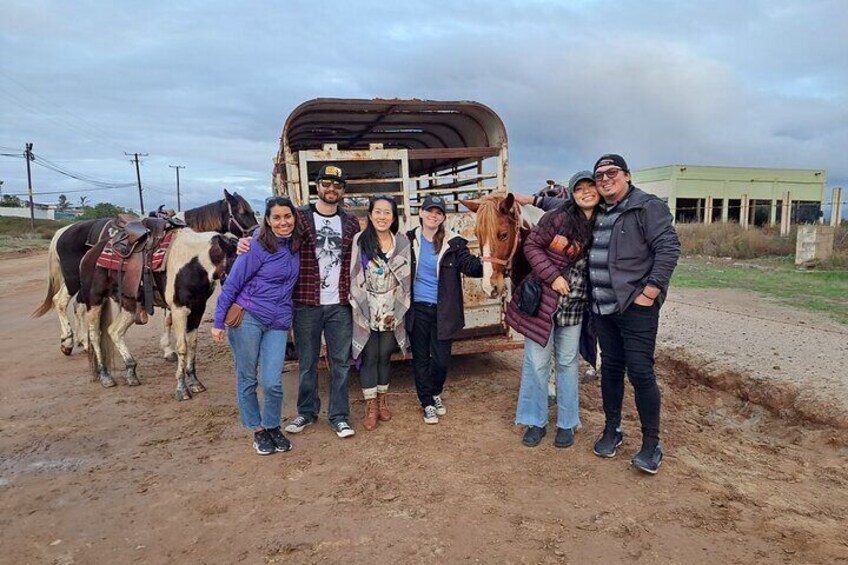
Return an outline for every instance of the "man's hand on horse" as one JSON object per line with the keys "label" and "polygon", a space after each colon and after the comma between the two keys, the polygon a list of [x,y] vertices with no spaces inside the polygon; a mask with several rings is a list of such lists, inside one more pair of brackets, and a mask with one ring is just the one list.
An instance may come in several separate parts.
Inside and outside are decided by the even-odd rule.
{"label": "man's hand on horse", "polygon": [[251,238],[247,237],[243,237],[238,240],[236,253],[238,255],[242,255],[248,252],[250,248],[251,244]]}
{"label": "man's hand on horse", "polygon": [[226,333],[226,329],[219,329],[212,327],[211,332],[214,341],[218,344],[223,344],[225,339]]}
{"label": "man's hand on horse", "polygon": [[567,295],[570,291],[569,285],[563,276],[559,276],[551,285],[554,291],[558,293],[563,296]]}

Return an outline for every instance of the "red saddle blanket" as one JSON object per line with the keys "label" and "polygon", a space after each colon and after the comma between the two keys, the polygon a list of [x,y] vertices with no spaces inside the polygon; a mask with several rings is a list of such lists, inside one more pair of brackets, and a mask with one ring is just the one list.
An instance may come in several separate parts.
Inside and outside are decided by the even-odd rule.
{"label": "red saddle blanket", "polygon": [[[111,240],[105,246],[97,260],[97,266],[115,271],[121,270],[126,271],[129,263],[128,259],[123,259],[122,265],[122,257],[114,251]],[[152,271],[159,271],[164,270],[164,261],[168,251],[175,230],[166,232],[153,251],[149,260]]]}

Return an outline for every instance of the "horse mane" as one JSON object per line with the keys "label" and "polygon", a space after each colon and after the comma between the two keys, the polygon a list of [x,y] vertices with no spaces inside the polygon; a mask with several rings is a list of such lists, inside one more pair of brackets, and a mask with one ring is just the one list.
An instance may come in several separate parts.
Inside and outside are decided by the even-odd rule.
{"label": "horse mane", "polygon": [[225,200],[221,199],[199,207],[187,210],[184,213],[186,223],[195,231],[201,232],[212,231],[221,231],[222,227],[222,208]]}
{"label": "horse mane", "polygon": [[476,235],[481,248],[489,238],[496,239],[500,223],[500,213],[498,208],[500,203],[498,196],[492,196],[481,198],[476,215]]}

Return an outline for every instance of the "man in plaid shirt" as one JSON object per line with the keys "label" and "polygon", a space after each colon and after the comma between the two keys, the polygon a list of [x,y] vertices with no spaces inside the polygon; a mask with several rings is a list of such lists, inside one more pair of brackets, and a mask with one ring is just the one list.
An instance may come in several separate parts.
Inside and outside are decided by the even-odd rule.
{"label": "man in plaid shirt", "polygon": [[316,176],[317,201],[298,208],[299,224],[304,230],[304,239],[300,253],[300,274],[293,293],[294,307],[293,327],[299,362],[298,416],[285,428],[288,433],[298,433],[317,420],[321,404],[318,392],[317,365],[320,353],[322,332],[326,342],[330,373],[330,388],[328,414],[331,426],[341,439],[355,435],[349,423],[349,397],[348,388],[352,334],[352,313],[348,298],[350,286],[350,266],[353,236],[360,231],[359,219],[341,209],[346,183],[345,174],[339,166],[325,164]]}

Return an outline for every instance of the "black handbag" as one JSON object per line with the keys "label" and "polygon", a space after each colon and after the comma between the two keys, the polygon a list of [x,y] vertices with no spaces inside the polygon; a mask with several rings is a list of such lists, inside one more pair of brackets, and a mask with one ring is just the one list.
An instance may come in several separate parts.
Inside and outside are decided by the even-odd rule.
{"label": "black handbag", "polygon": [[519,298],[518,307],[523,314],[530,317],[536,316],[540,306],[542,295],[542,283],[528,276],[522,285],[521,294]]}

